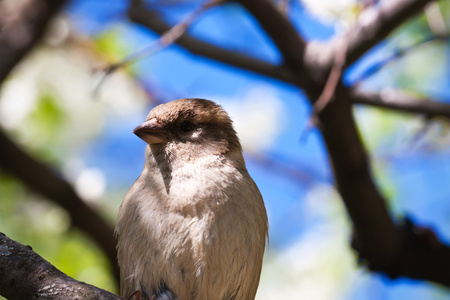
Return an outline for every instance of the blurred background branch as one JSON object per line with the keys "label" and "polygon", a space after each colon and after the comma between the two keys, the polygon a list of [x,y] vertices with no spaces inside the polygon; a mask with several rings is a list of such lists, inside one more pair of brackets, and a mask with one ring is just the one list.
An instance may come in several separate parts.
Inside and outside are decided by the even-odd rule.
{"label": "blurred background branch", "polygon": [[113,267],[115,278],[119,280],[119,275],[116,258],[117,256],[112,225],[107,223],[101,215],[97,213],[94,209],[87,205],[86,201],[79,197],[73,188],[68,182],[64,180],[46,165],[37,161],[22,150],[0,129],[0,168],[5,171],[13,175],[34,191],[62,206],[70,214],[71,223],[83,231],[99,244],[100,248],[104,251]]}
{"label": "blurred background branch", "polygon": [[450,118],[450,105],[442,101],[431,99],[426,99],[412,96],[400,91],[391,90],[391,91],[374,92],[362,91],[356,89],[351,92],[350,98],[353,103],[372,105],[378,107],[395,110],[399,112],[414,113],[423,115],[427,118],[440,117]]}
{"label": "blurred background branch", "polygon": [[[230,51],[193,37],[188,34],[184,34],[175,42],[194,54],[203,56],[233,66],[274,78],[294,84],[293,78],[290,78],[289,71],[280,66],[269,63],[235,51]],[[128,15],[131,20],[148,28],[158,34],[163,34],[173,28],[163,20],[159,15],[157,11],[153,11],[145,7],[141,1],[133,1],[128,10]]]}
{"label": "blurred background branch", "polygon": [[385,38],[396,29],[404,22],[420,12],[422,12],[426,4],[434,0],[398,0],[396,1],[384,2],[376,10],[374,6],[369,6],[361,13],[360,20],[343,38],[348,43],[347,60],[347,66],[353,63],[365,53]]}
{"label": "blurred background branch", "polygon": [[59,11],[68,1],[61,0],[53,1],[42,0],[38,1],[31,0],[20,3],[22,5],[12,6],[11,10],[3,9],[0,16],[2,26],[0,38],[0,70],[0,83],[4,81],[7,76],[11,71],[19,62],[35,45],[42,37],[48,24]]}

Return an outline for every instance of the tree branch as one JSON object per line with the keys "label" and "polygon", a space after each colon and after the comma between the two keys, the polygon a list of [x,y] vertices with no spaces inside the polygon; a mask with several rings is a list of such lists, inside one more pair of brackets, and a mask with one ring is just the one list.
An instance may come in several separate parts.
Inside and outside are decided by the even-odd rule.
{"label": "tree branch", "polygon": [[306,43],[289,21],[274,5],[272,2],[265,0],[238,0],[258,21],[265,31],[274,42],[282,55],[286,66],[295,71],[304,71],[304,58]]}
{"label": "tree branch", "polygon": [[347,48],[344,68],[354,63],[369,50],[385,38],[401,24],[418,13],[430,2],[435,0],[394,0],[392,1],[385,1],[381,7],[368,6],[360,15],[356,24],[345,34],[341,36],[337,36],[327,42],[309,42],[306,48],[304,61],[307,68],[307,73],[316,84],[321,84],[327,77],[334,64],[335,58],[340,53],[343,44]]}
{"label": "tree branch", "polygon": [[60,271],[33,251],[30,246],[25,246],[10,239],[0,232],[0,294],[10,300],[37,299],[60,300],[73,299],[94,300],[118,300],[123,298],[104,290],[71,278]]}
{"label": "tree branch", "polygon": [[440,117],[450,118],[450,104],[445,103],[438,101],[425,98],[421,98],[412,96],[400,91],[389,91],[377,93],[378,92],[365,92],[354,89],[350,92],[349,99],[354,103],[363,104],[395,110],[401,112],[420,114],[424,114],[427,118]]}
{"label": "tree branch", "polygon": [[356,25],[344,36],[337,39],[345,39],[348,45],[347,58],[347,65],[352,64],[370,49],[381,41],[405,21],[423,10],[427,3],[435,0],[397,0],[395,1],[385,1],[380,8],[369,7],[368,10],[362,13]]}
{"label": "tree branch", "polygon": [[[365,252],[371,267],[375,270],[381,270],[389,267],[397,260],[401,250],[402,242],[401,236],[390,217],[384,200],[377,190],[370,174],[367,155],[363,147],[352,115],[351,104],[348,100],[347,89],[341,85],[337,85],[335,92],[334,101],[332,101],[318,114],[319,126],[324,138],[332,164],[338,190],[341,195],[358,234],[361,247]],[[294,48],[289,51],[284,50],[295,46],[294,42],[276,38],[277,34],[283,36],[285,32],[292,32],[294,29],[290,23],[284,22],[267,31],[283,55],[287,64],[294,63],[286,67],[296,70],[296,57],[285,57],[291,55],[296,56]],[[261,3],[267,1],[239,0],[243,5],[255,16],[265,29],[272,20],[267,14],[261,14]],[[323,76],[323,81],[318,83],[317,78],[304,79],[304,82],[315,82],[315,84],[308,84],[302,86],[312,104],[321,94],[328,76]],[[314,64],[308,63],[308,69],[314,69]],[[305,72],[304,76],[315,76],[309,72]],[[269,15],[276,13],[274,7]],[[322,53],[314,54],[319,58]],[[300,45],[299,54],[303,51]],[[269,6],[265,5],[264,7],[269,10]]]}
{"label": "tree branch", "polygon": [[[394,224],[387,209],[385,200],[380,194],[373,181],[366,152],[362,145],[352,114],[349,90],[340,84],[336,88],[333,101],[329,102],[318,115],[320,129],[326,144],[335,176],[337,186],[353,222],[360,250],[368,260],[370,270],[382,271],[392,274],[399,271],[398,265],[404,261],[402,255],[407,244],[404,232]],[[328,76],[324,76],[331,70],[335,55],[341,48],[342,42],[347,46],[346,65],[351,64],[403,22],[421,9],[429,1],[409,0],[399,0],[385,5],[377,12],[373,12],[372,18],[364,20],[362,15],[359,23],[346,35],[318,48],[308,45],[308,55],[305,59],[308,70],[322,69],[322,77],[308,71],[303,74],[311,77],[302,81],[315,83],[302,86],[312,104],[322,93]],[[251,0],[239,0],[256,18],[274,41],[284,57],[287,67],[296,70],[295,48],[289,52],[285,50],[294,47],[291,41],[286,41],[276,37],[293,30],[292,25],[287,22],[269,29],[267,24],[273,20],[261,13],[260,2]],[[422,272],[417,278],[426,278]],[[299,46],[299,54],[304,50]]]}
{"label": "tree branch", "polygon": [[384,199],[380,194],[373,181],[366,152],[362,145],[352,112],[346,89],[341,87],[337,91],[333,102],[329,103],[322,112],[318,114],[319,126],[326,144],[335,176],[337,187],[343,199],[354,225],[354,229],[359,237],[361,247],[364,251],[372,270],[383,270],[390,267],[399,257],[402,245],[402,239],[391,218]]}
{"label": "tree branch", "polygon": [[346,63],[349,65],[353,63],[361,57],[366,52],[386,37],[400,25],[410,18],[423,10],[427,3],[435,0],[398,0],[394,1],[385,1],[380,8],[370,7],[361,14],[356,25],[345,35],[336,39],[339,40],[344,39],[348,46]]}
{"label": "tree branch", "polygon": [[[210,0],[202,5],[185,19],[176,24],[158,38],[158,40],[150,44],[145,46],[118,62],[108,66],[102,70],[103,76],[93,94],[97,94],[101,86],[105,79],[117,70],[136,61],[162,50],[176,42],[181,37],[185,34],[191,24],[206,10],[214,6],[221,4],[224,0]],[[140,0],[134,3],[141,4]]]}
{"label": "tree branch", "polygon": [[67,0],[34,0],[21,7],[22,11],[18,12],[18,17],[10,24],[6,24],[0,33],[0,82],[3,82],[10,72],[17,64],[33,47],[42,37],[50,20],[56,15]]}
{"label": "tree branch", "polygon": [[[195,38],[186,33],[178,39],[176,43],[192,53],[198,55],[215,60],[219,62],[280,80],[289,83],[295,84],[295,78],[289,70],[281,66],[274,65],[252,57],[222,48]],[[171,26],[161,19],[156,11],[153,11],[146,8],[139,2],[133,1],[129,8],[128,13],[130,20],[142,25],[161,35],[170,30]]]}
{"label": "tree branch", "polygon": [[114,238],[112,226],[105,221],[103,217],[85,203],[77,194],[70,184],[57,175],[45,165],[35,160],[21,149],[12,141],[9,138],[4,131],[0,129],[0,168],[14,175],[26,185],[38,193],[60,205],[66,209],[72,219],[72,224],[82,230],[92,238],[106,254],[111,264],[116,279],[118,282],[119,275],[116,257],[116,243]]}
{"label": "tree branch", "polygon": [[[441,284],[450,288],[450,247],[440,241],[434,232],[431,228],[414,224],[410,219],[406,218],[403,223],[399,228],[401,230],[404,242],[401,254],[397,262],[388,269],[382,270],[392,279],[403,277],[420,280],[425,280]],[[358,237],[354,236],[352,243],[353,248],[359,252],[360,259],[364,260],[365,256],[364,251],[358,247]]]}

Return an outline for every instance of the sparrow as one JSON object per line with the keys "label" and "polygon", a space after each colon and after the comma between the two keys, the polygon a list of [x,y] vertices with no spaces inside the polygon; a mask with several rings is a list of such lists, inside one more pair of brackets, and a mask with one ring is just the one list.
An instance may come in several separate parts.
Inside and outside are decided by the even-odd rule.
{"label": "sparrow", "polygon": [[268,220],[263,200],[258,188],[248,173],[242,153],[242,148],[229,116],[220,106],[210,100],[186,98],[159,105],[151,110],[145,122],[135,128],[134,133],[146,143],[146,159],[142,173],[129,190],[120,207],[116,227],[121,295],[127,298],[134,295],[138,299],[167,300],[254,300],[259,282],[268,230]]}

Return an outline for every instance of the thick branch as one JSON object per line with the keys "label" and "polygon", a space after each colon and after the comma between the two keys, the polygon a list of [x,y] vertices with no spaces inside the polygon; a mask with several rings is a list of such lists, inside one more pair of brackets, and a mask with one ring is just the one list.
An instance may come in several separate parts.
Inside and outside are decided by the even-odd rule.
{"label": "thick branch", "polygon": [[[421,280],[425,280],[441,284],[450,288],[450,247],[440,241],[433,230],[429,227],[419,226],[415,224],[409,219],[405,219],[404,223],[400,228],[404,242],[401,254],[395,264],[383,270],[391,279],[402,277]],[[353,248],[358,251],[360,255],[360,259],[365,260],[365,254],[363,250],[359,249],[358,240],[358,236],[354,236],[352,243]]]}
{"label": "thick branch", "polygon": [[32,251],[31,247],[20,244],[8,238],[2,233],[0,233],[0,294],[10,300],[38,299],[59,300],[75,299],[86,300],[90,299],[95,300],[118,300],[122,298],[109,292],[71,278],[57,269],[47,261],[37,254]]}
{"label": "thick branch", "polygon": [[[396,261],[401,250],[402,242],[400,235],[391,219],[383,197],[379,193],[370,175],[367,155],[363,147],[352,115],[351,104],[348,100],[347,89],[340,85],[336,89],[334,99],[318,115],[320,128],[327,146],[336,180],[337,186],[353,222],[357,233],[360,238],[360,245],[365,252],[372,268],[378,270],[388,267]],[[283,36],[285,32],[292,32],[293,28],[290,23],[285,22],[267,31],[283,55],[286,63],[296,63],[295,57],[285,57],[291,55],[295,56],[295,49],[288,51],[283,50],[295,46],[292,42],[276,38],[277,34]],[[262,14],[260,5],[262,1],[244,0],[239,1],[256,17],[261,24],[267,24],[272,21],[268,14]],[[322,82],[317,82],[318,78],[305,80],[316,83],[302,86],[312,103],[319,98],[328,76],[324,76]],[[287,67],[295,70],[297,66],[288,65]],[[308,65],[308,69],[313,69],[314,65]],[[299,48],[299,53],[302,53],[302,44]],[[305,76],[315,76],[307,72]],[[269,10],[270,6],[265,5],[265,9]],[[270,12],[276,14],[275,9]],[[342,50],[342,45],[338,48]]]}
{"label": "thick branch", "polygon": [[384,1],[380,8],[375,8],[371,7],[360,16],[356,25],[345,35],[337,39],[344,39],[348,46],[346,62],[348,66],[357,60],[366,52],[382,40],[404,22],[424,9],[425,5],[434,0],[397,0],[395,1]]}
{"label": "thick branch", "polygon": [[434,0],[394,0],[392,1],[385,1],[381,7],[369,7],[360,15],[356,24],[344,35],[335,37],[328,42],[309,42],[306,48],[304,61],[307,69],[307,75],[318,85],[325,81],[335,61],[335,56],[338,56],[344,44],[346,48],[345,67],[349,66],[355,62],[365,53],[381,41],[397,28],[401,24],[421,11],[425,5]]}
{"label": "thick branch", "polygon": [[265,31],[274,42],[282,55],[286,66],[295,71],[304,71],[304,56],[306,45],[306,43],[289,21],[274,5],[272,2],[265,0],[238,0],[258,21]]}
{"label": "thick branch", "polygon": [[70,184],[57,175],[45,165],[35,160],[21,149],[14,142],[10,140],[6,133],[0,130],[0,168],[14,175],[26,185],[38,193],[64,207],[70,215],[74,225],[82,230],[93,238],[108,257],[117,280],[118,278],[118,270],[116,258],[116,249],[112,226],[105,221],[103,217],[86,204],[76,193]]}
{"label": "thick branch", "polygon": [[360,139],[352,113],[351,106],[345,89],[341,87],[336,93],[335,98],[319,115],[319,126],[324,138],[332,164],[337,186],[352,220],[362,248],[365,252],[371,268],[375,270],[382,270],[389,267],[397,261],[402,245],[402,240],[400,235],[392,221],[384,199],[380,194],[373,181],[369,168],[368,158]]}
{"label": "thick branch", "polygon": [[377,93],[375,92],[365,92],[356,90],[352,90],[349,99],[354,103],[365,104],[409,113],[422,114],[429,118],[436,117],[443,117],[450,118],[450,104],[428,99],[418,98],[399,91],[390,91]]}
{"label": "thick branch", "polygon": [[11,24],[6,24],[4,28],[1,28],[0,35],[0,82],[3,82],[4,80],[15,66],[42,37],[49,22],[52,18],[61,8],[67,1],[65,0],[33,0],[26,4],[18,14],[20,16],[14,20]]}
{"label": "thick branch", "polygon": [[[222,48],[195,38],[186,33],[175,42],[194,54],[199,55],[236,67],[290,83],[294,83],[294,78],[290,72],[283,67],[277,66],[252,57]],[[134,1],[130,7],[128,13],[130,19],[135,22],[140,24],[161,35],[171,29],[172,27],[161,19],[157,12],[148,9],[144,7],[138,2]]]}

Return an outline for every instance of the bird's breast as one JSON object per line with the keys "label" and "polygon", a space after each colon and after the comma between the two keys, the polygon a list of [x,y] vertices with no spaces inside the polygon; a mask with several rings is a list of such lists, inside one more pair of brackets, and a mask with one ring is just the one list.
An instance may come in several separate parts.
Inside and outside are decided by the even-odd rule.
{"label": "bird's breast", "polygon": [[233,197],[236,192],[233,188],[242,180],[242,176],[236,169],[229,165],[225,164],[218,164],[215,160],[205,159],[184,164],[181,168],[173,168],[171,175],[171,179],[167,191],[167,196],[169,208],[174,211],[183,211],[198,214],[209,210],[213,210],[222,205]]}
{"label": "bird's breast", "polygon": [[[219,168],[213,159],[204,158],[172,169],[170,184],[168,190],[164,185],[162,177],[154,170],[145,171],[128,193],[120,211],[118,227],[127,235],[119,234],[119,258],[127,268],[122,277],[129,278],[131,288],[146,287],[148,293],[152,293],[163,283],[167,286],[181,299],[229,299],[239,290],[244,296],[255,284],[255,274],[259,274],[264,246],[264,241],[267,227],[264,207],[256,186],[248,175],[242,174],[231,165],[221,163]],[[130,224],[128,228],[123,228],[124,223]],[[237,299],[246,299],[247,295]]]}

